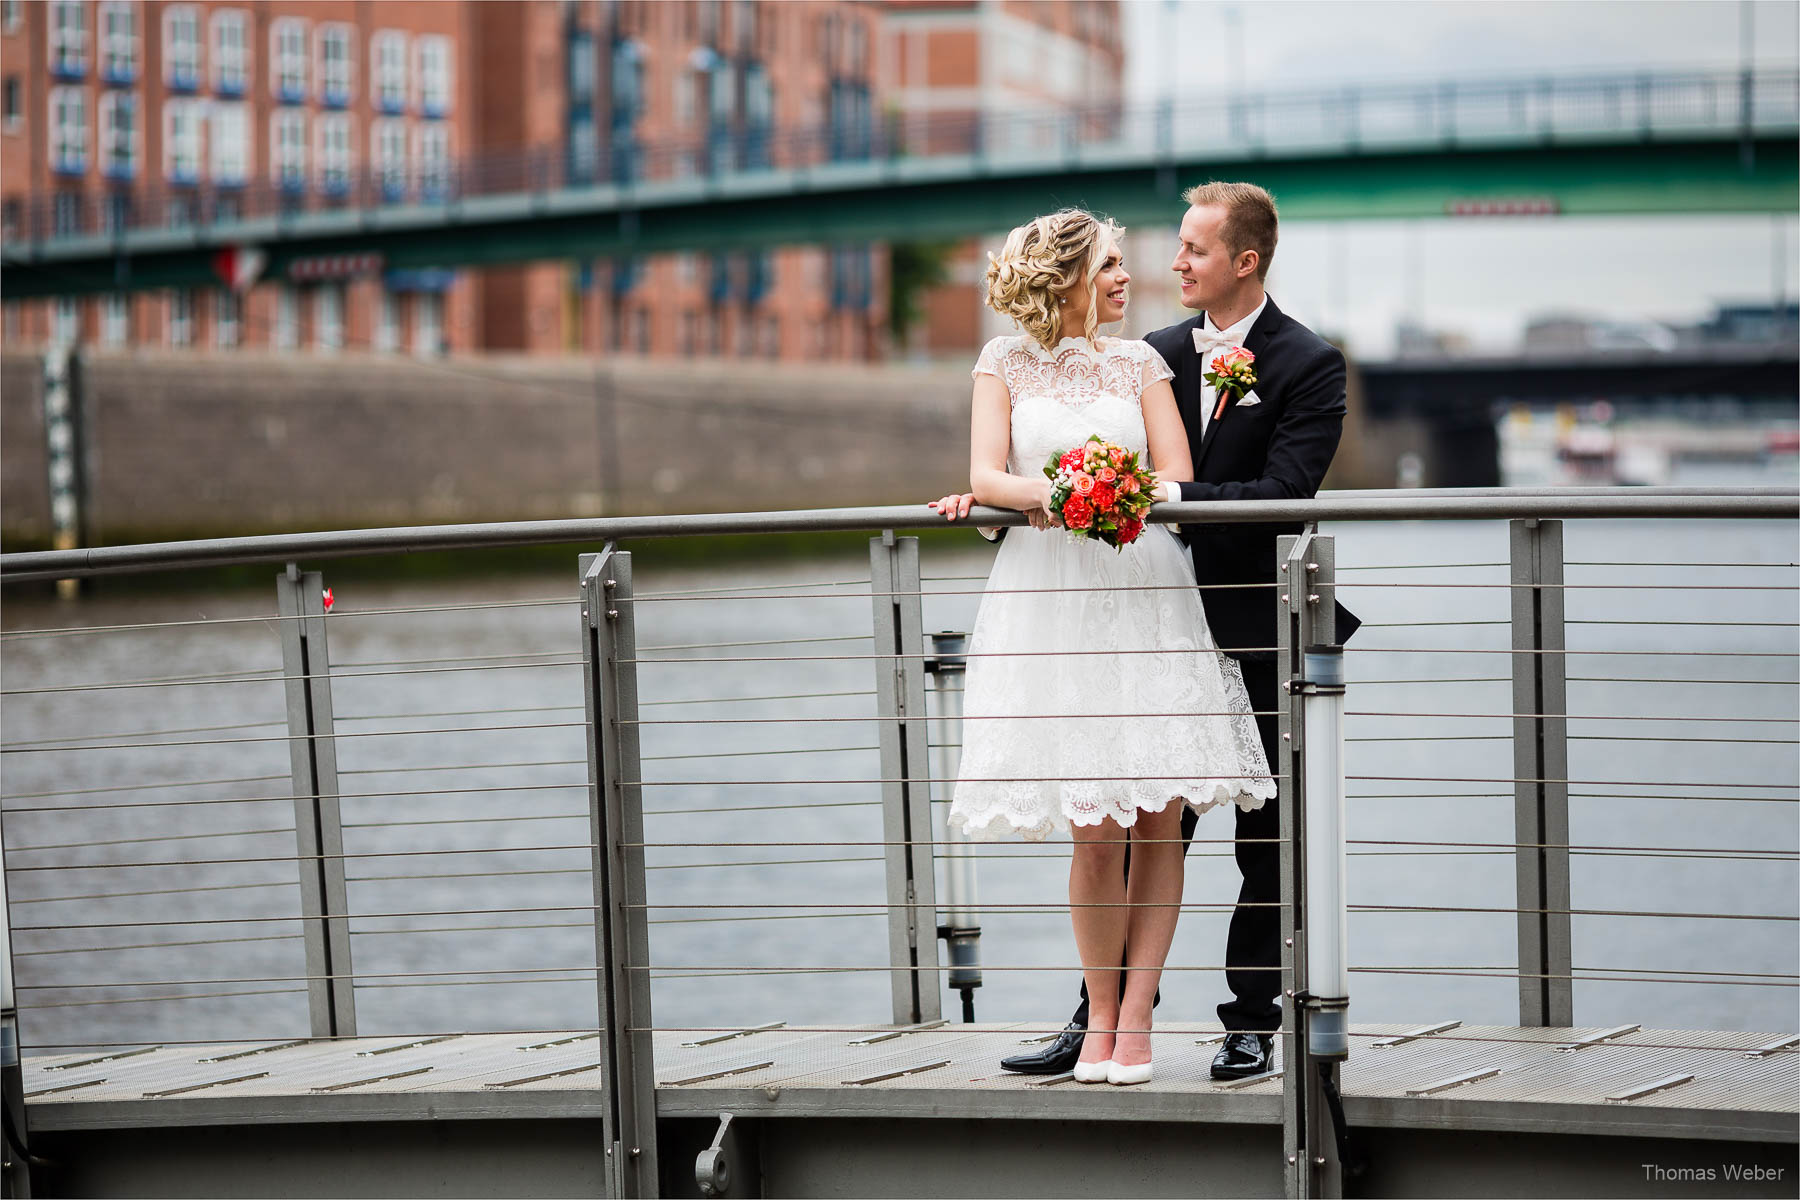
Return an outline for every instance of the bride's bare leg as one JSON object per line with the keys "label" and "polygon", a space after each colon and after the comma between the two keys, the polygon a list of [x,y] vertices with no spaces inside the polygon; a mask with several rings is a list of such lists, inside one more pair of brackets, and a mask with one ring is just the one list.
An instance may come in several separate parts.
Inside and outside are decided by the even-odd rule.
{"label": "bride's bare leg", "polygon": [[1185,846],[1181,835],[1180,820],[1183,804],[1172,803],[1159,813],[1141,811],[1131,831],[1131,866],[1126,897],[1128,905],[1126,976],[1113,1059],[1123,1065],[1135,1065],[1151,1061],[1150,1036],[1154,1000],[1178,921],[1183,890]]}
{"label": "bride's bare leg", "polygon": [[1128,910],[1118,906],[1125,900],[1124,864],[1127,833],[1109,817],[1096,826],[1071,825],[1073,848],[1069,885],[1072,924],[1089,1000],[1089,1021],[1080,1061],[1090,1064],[1111,1059],[1120,1012],[1120,964],[1124,960]]}

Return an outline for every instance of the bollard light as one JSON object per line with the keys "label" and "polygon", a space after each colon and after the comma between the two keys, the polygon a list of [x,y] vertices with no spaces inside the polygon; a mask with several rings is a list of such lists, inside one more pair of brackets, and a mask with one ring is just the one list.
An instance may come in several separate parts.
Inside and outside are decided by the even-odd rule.
{"label": "bollard light", "polygon": [[[939,930],[947,945],[949,987],[961,992],[964,1022],[974,1021],[973,989],[982,985],[979,949],[980,935],[975,860],[968,836],[949,827],[940,845],[945,867],[944,923]],[[931,721],[932,776],[947,789],[957,777],[960,757],[967,634],[952,632],[931,634],[932,654],[925,663],[937,701],[935,718]]]}
{"label": "bollard light", "polygon": [[1345,703],[1344,656],[1342,646],[1311,646],[1305,652],[1302,708],[1304,757],[1305,920],[1308,1005],[1308,1051],[1317,1058],[1346,1058],[1349,1054],[1346,919],[1343,726]]}

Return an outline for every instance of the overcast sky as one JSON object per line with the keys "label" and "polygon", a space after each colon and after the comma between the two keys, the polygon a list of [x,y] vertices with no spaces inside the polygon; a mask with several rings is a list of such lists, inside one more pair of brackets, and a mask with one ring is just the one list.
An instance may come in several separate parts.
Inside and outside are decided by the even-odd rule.
{"label": "overcast sky", "polygon": [[[1528,317],[1551,309],[1671,321],[1699,320],[1719,302],[1791,299],[1800,287],[1800,220],[1786,218],[1698,216],[1618,219],[1570,218],[1285,225],[1269,288],[1287,310],[1320,329],[1348,337],[1354,351],[1372,357],[1391,352],[1394,324],[1409,314],[1472,337],[1479,349],[1513,346]],[[1746,20],[1756,66],[1792,68],[1800,58],[1800,5],[1781,0],[1744,4],[1727,0],[1538,0],[1431,2],[1126,0],[1127,90],[1131,100],[1216,97],[1230,89],[1307,90],[1329,84],[1654,68],[1738,67],[1744,55]],[[1175,244],[1171,229],[1136,228],[1127,247],[1142,301],[1128,331],[1174,310],[1159,281]]]}

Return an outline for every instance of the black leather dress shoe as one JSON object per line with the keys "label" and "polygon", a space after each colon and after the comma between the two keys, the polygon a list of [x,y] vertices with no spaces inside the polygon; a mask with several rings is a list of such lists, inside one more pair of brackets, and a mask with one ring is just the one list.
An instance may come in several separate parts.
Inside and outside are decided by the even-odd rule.
{"label": "black leather dress shoe", "polygon": [[1223,1080],[1239,1079],[1266,1073],[1272,1068],[1272,1035],[1251,1033],[1232,1033],[1227,1036],[1211,1065],[1211,1078]]}
{"label": "black leather dress shoe", "polygon": [[1071,1021],[1057,1037],[1041,1050],[1032,1053],[1013,1056],[1001,1060],[1002,1070],[1018,1073],[1051,1075],[1065,1073],[1072,1070],[1082,1051],[1086,1030],[1083,1025]]}

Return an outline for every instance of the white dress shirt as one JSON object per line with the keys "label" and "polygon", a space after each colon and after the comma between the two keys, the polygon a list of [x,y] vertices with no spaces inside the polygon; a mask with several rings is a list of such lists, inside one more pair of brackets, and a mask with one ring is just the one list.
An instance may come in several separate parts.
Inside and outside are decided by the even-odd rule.
{"label": "white dress shirt", "polygon": [[[1197,347],[1204,345],[1201,355],[1203,373],[1210,370],[1212,360],[1220,353],[1232,348],[1241,347],[1254,324],[1267,306],[1268,298],[1266,292],[1261,302],[1251,313],[1223,330],[1214,325],[1210,312],[1205,316],[1201,325],[1196,327],[1193,333]],[[1217,392],[1211,383],[1205,382],[1203,374],[1201,389],[1201,435],[1205,434],[1217,402]]]}

